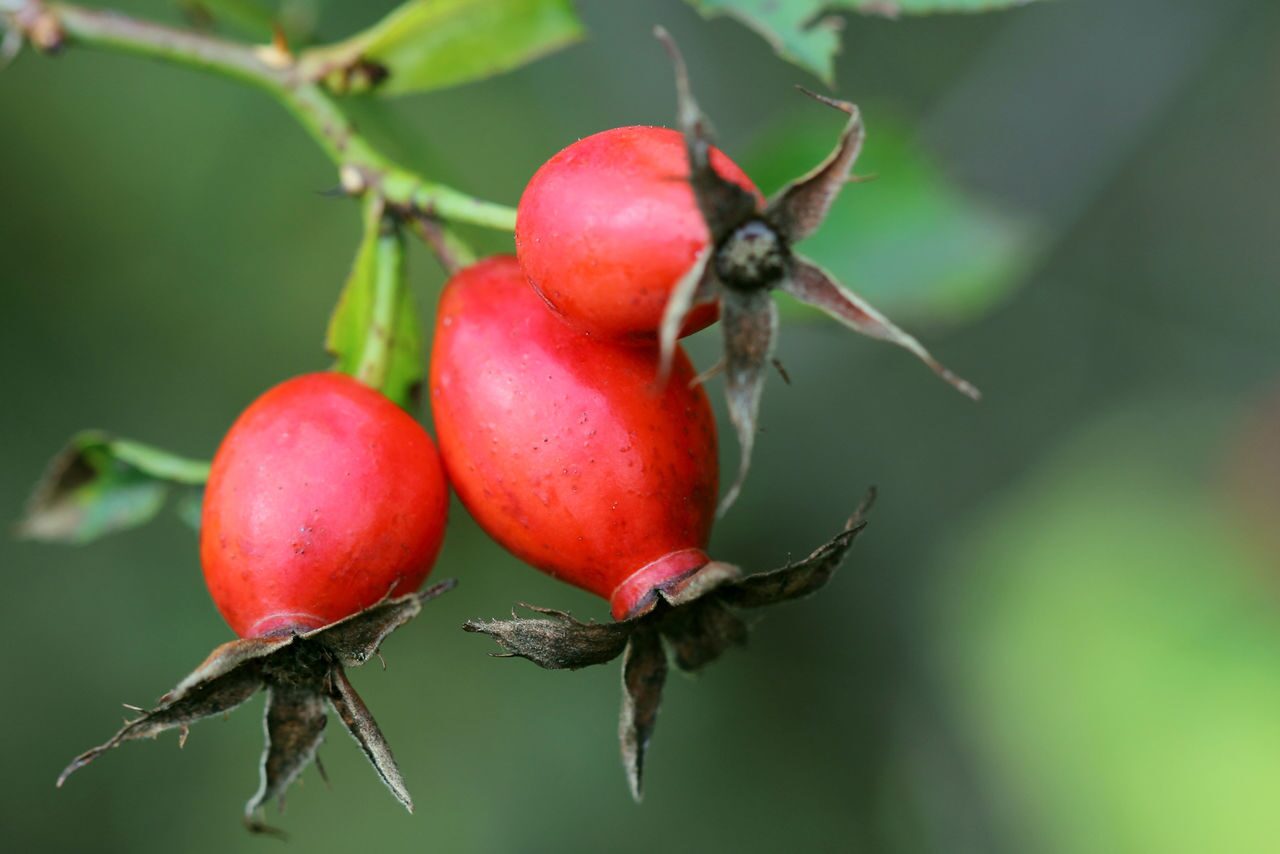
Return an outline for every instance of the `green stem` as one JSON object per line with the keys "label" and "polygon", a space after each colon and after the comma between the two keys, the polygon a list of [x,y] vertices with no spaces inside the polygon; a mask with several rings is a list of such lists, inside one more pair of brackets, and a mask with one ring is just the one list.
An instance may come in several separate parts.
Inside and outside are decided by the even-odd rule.
{"label": "green stem", "polygon": [[375,247],[373,294],[368,331],[355,373],[356,378],[370,387],[386,392],[384,386],[388,375],[391,351],[398,328],[397,312],[404,298],[406,279],[404,272],[404,246],[399,224],[395,219],[379,212],[373,212],[380,220]]}
{"label": "green stem", "polygon": [[373,192],[396,212],[422,214],[507,231],[514,229],[515,211],[507,206],[479,200],[444,185],[431,182],[385,157],[360,134],[347,116],[320,84],[302,75],[294,58],[271,45],[251,46],[132,18],[118,13],[89,9],[68,3],[45,3],[40,0],[0,0],[0,12],[10,16],[19,31],[40,48],[50,52],[70,43],[163,60],[231,78],[263,89],[286,107],[338,167],[344,189],[354,195]]}

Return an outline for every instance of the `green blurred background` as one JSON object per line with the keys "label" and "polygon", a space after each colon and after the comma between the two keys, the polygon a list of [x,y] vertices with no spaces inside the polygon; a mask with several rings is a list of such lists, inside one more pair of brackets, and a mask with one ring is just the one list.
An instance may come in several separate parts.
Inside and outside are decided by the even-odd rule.
{"label": "green blurred background", "polygon": [[[437,575],[463,582],[387,643],[388,673],[369,666],[352,675],[395,749],[419,810],[407,816],[384,791],[353,744],[335,729],[322,753],[333,787],[308,770],[278,821],[305,851],[834,850],[880,852],[1264,852],[1280,844],[1280,421],[1280,8],[1267,0],[1076,0],[981,16],[847,20],[836,92],[863,104],[873,146],[858,170],[879,179],[851,187],[811,251],[986,391],[979,406],[951,392],[905,354],[796,313],[785,321],[779,350],[793,383],[769,382],[752,480],[713,540],[715,556],[760,570],[806,552],[836,529],[869,482],[882,488],[870,529],[824,595],[766,615],[749,643],[697,679],[672,678],[649,760],[646,803],[631,804],[616,755],[617,667],[568,674],[485,657],[488,641],[457,631],[465,617],[500,615],[517,599],[604,617],[604,604],[521,566],[484,537],[457,505]],[[233,83],[126,57],[75,49],[55,61],[27,54],[0,76],[0,438],[0,518],[15,520],[47,460],[77,428],[96,426],[194,456],[208,456],[237,412],[273,382],[326,365],[321,334],[358,242],[358,206],[324,196],[334,171],[276,104]],[[182,753],[171,736],[125,747],[55,791],[52,780],[72,755],[110,735],[128,702],[146,706],[229,634],[203,591],[193,533],[172,515],[82,548],[0,540],[7,696],[0,708],[0,832],[9,851],[258,851],[278,844],[243,832],[238,810],[257,785],[260,698],[226,720],[199,724]],[[623,123],[668,123],[674,111],[669,67],[648,32],[659,21],[677,35],[722,143],[770,191],[826,151],[840,121],[794,94],[791,83],[818,84],[735,21],[705,21],[680,2],[580,2],[589,40],[521,71],[456,90],[354,106],[364,130],[411,166],[481,196],[513,204],[531,171],[573,138]],[[370,22],[391,4],[320,4],[317,32],[334,39]],[[409,262],[424,311],[442,280],[431,255],[415,246]],[[714,330],[690,342],[699,365],[714,359]],[[133,2],[122,8],[178,21],[170,5]],[[510,249],[509,237],[468,231],[490,252]]]}

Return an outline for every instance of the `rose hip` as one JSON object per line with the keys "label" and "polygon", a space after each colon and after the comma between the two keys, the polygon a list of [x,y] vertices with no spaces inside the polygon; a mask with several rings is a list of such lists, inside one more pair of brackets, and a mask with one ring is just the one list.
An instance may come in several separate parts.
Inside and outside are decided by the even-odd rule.
{"label": "rose hip", "polygon": [[713,517],[717,475],[714,421],[707,400],[682,352],[675,351],[670,382],[655,388],[658,349],[598,340],[571,327],[549,311],[527,285],[515,258],[491,258],[459,272],[446,286],[439,306],[431,372],[431,399],[444,465],[459,496],[478,523],[504,547],[544,572],[609,600],[616,623],[582,623],[557,610],[537,609],[541,618],[468,622],[467,629],[492,635],[509,652],[545,667],[575,669],[624,656],[624,702],[620,737],[631,791],[639,799],[644,754],[655,720],[668,664],[663,637],[680,669],[697,670],[746,637],[746,625],[732,608],[762,606],[806,595],[826,583],[863,525],[860,515],[808,559],[778,571],[744,577],[737,567],[711,560],[705,552]]}

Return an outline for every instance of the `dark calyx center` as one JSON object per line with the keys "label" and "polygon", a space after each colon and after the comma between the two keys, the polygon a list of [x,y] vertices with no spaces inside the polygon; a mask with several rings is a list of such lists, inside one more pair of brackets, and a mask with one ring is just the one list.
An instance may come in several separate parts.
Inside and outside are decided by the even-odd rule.
{"label": "dark calyx center", "polygon": [[762,219],[753,218],[731,232],[717,248],[714,260],[716,275],[726,286],[740,290],[766,289],[775,286],[785,273],[786,265],[790,252],[785,242],[775,229]]}
{"label": "dark calyx center", "polygon": [[321,684],[335,662],[333,655],[320,644],[312,640],[297,638],[294,643],[280,650],[264,661],[264,671],[275,682],[295,688],[314,687]]}

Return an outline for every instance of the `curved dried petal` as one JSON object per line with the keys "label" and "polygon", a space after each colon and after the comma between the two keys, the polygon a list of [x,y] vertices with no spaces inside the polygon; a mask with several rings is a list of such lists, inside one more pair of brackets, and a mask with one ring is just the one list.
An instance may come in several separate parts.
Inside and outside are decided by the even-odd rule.
{"label": "curved dried petal", "polygon": [[823,221],[836,197],[847,182],[850,173],[865,138],[865,132],[857,106],[851,103],[829,98],[799,87],[803,92],[818,101],[847,114],[849,118],[836,147],[824,161],[808,173],[780,190],[766,207],[766,217],[780,232],[788,243],[795,243],[803,240],[816,231]]}
{"label": "curved dried petal", "polygon": [[[202,719],[229,711],[251,697],[263,683],[262,662],[261,657],[250,657],[212,675],[193,680],[209,663],[184,680],[185,689],[172,692],[154,709],[127,723],[108,741],[79,755],[59,775],[56,786],[61,787],[72,773],[88,764],[108,750],[128,741],[154,737],[167,730],[186,726]],[[245,642],[234,642],[218,649],[222,650]]]}
{"label": "curved dried petal", "polygon": [[347,679],[341,667],[335,666],[328,675],[328,695],[330,703],[348,731],[355,739],[381,778],[396,798],[409,812],[413,812],[413,804],[388,744],[367,707]]}
{"label": "curved dried petal", "polygon": [[777,308],[767,291],[743,292],[725,292],[722,301],[722,320],[726,360],[725,387],[729,414],[737,433],[740,447],[740,464],[736,479],[721,501],[717,512],[721,517],[737,499],[749,469],[754,440],[760,398],[767,368],[772,357],[778,321]]}
{"label": "curved dried petal", "polygon": [[803,302],[820,309],[853,330],[868,336],[893,343],[912,352],[939,376],[962,393],[974,400],[980,399],[981,395],[977,388],[953,373],[939,362],[912,336],[902,331],[864,300],[841,286],[825,271],[813,263],[799,257],[793,257],[790,275],[781,283],[781,289]]}
{"label": "curved dried petal", "polygon": [[333,653],[345,666],[356,666],[364,663],[375,654],[385,638],[398,628],[413,619],[421,611],[421,604],[446,592],[456,586],[456,581],[449,578],[420,592],[382,601],[350,617],[300,636],[305,639],[315,640]]}
{"label": "curved dried petal", "polygon": [[671,292],[665,307],[659,330],[660,360],[658,383],[660,387],[665,386],[669,378],[680,332],[689,313],[694,306],[711,301],[715,296],[718,289],[714,272],[708,264],[711,254],[711,248],[705,248],[697,256],[693,264],[683,275]]}
{"label": "curved dried petal", "polygon": [[311,687],[299,689],[276,684],[268,687],[264,721],[266,744],[260,768],[260,788],[245,806],[245,824],[254,832],[269,832],[273,830],[253,817],[259,808],[272,799],[282,797],[289,786],[312,761],[322,740],[327,718],[322,697]]}
{"label": "curved dried petal", "polygon": [[631,637],[626,649],[623,665],[623,698],[619,732],[623,762],[632,795],[636,803],[642,799],[644,761],[656,721],[668,668],[661,640],[657,632],[647,626],[638,629]]}
{"label": "curved dried petal", "polygon": [[608,662],[622,653],[636,625],[631,622],[583,623],[563,612],[526,606],[547,616],[543,618],[521,618],[514,616],[509,620],[471,620],[464,624],[464,630],[489,635],[506,650],[506,656],[525,658],[546,669],[576,669]]}
{"label": "curved dried petal", "polygon": [[709,122],[698,106],[693,96],[684,59],[670,34],[663,27],[656,27],[654,33],[667,50],[674,67],[678,100],[678,123],[685,140],[690,163],[690,181],[695,197],[712,237],[711,244],[715,245],[741,223],[756,212],[756,197],[740,186],[722,177],[710,164],[710,154],[713,143],[713,133]]}
{"label": "curved dried petal", "polygon": [[296,638],[292,636],[267,638],[247,638],[230,641],[216,647],[204,661],[172,690],[160,698],[159,707],[177,702],[199,686],[218,680],[252,661],[264,659],[280,649],[292,644]]}
{"label": "curved dried petal", "polygon": [[806,559],[775,570],[751,575],[720,589],[718,598],[733,606],[748,608],[761,607],[808,596],[824,586],[838,568],[857,537],[866,526],[864,517],[874,501],[875,491],[873,487],[839,534],[813,551]]}

